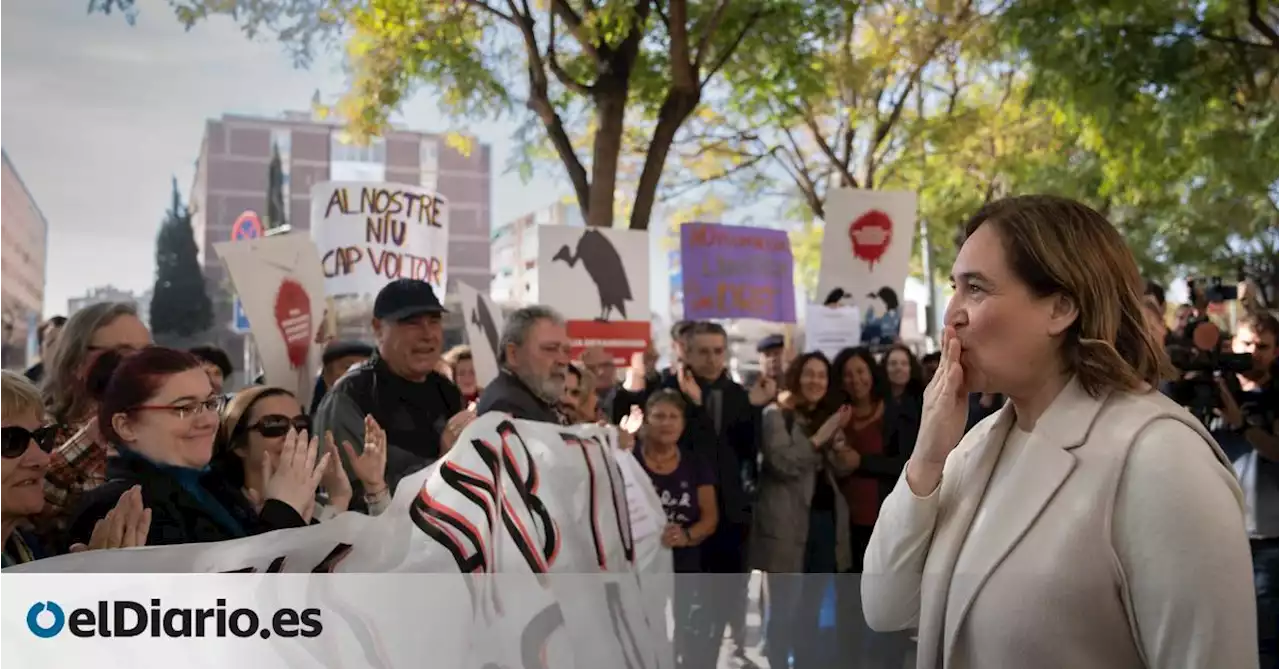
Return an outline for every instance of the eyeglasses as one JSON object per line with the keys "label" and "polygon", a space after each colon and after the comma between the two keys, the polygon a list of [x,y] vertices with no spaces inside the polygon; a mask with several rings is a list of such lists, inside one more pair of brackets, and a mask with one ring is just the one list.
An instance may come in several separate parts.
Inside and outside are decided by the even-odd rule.
{"label": "eyeglasses", "polygon": [[224,396],[216,396],[200,402],[194,402],[177,405],[142,405],[136,406],[131,410],[146,411],[167,411],[172,413],[182,420],[196,416],[203,412],[208,411],[219,413],[227,400]]}
{"label": "eyeglasses", "polygon": [[17,426],[3,427],[0,431],[3,441],[2,447],[0,447],[0,457],[7,458],[17,458],[22,456],[27,450],[33,440],[41,450],[47,453],[53,450],[60,425],[47,425],[33,431]]}
{"label": "eyeglasses", "polygon": [[296,431],[310,431],[310,419],[305,415],[299,415],[291,418],[285,415],[273,414],[264,416],[254,424],[248,427],[246,431],[256,431],[264,437],[269,438],[278,438],[286,435],[291,427]]}

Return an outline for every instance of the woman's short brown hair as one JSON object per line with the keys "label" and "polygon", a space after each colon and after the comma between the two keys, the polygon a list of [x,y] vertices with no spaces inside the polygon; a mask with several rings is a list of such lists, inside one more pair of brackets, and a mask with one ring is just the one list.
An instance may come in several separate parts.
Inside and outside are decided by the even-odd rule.
{"label": "woman's short brown hair", "polygon": [[1170,376],[1172,369],[1166,354],[1147,329],[1142,302],[1144,284],[1131,251],[1118,231],[1098,212],[1079,202],[1055,196],[1035,195],[1003,199],[984,206],[965,224],[965,238],[987,223],[997,230],[1013,273],[1039,298],[1061,293],[1074,301],[1080,314],[1067,330],[1063,348],[1063,360],[1088,393],[1096,397],[1111,389],[1140,391]]}

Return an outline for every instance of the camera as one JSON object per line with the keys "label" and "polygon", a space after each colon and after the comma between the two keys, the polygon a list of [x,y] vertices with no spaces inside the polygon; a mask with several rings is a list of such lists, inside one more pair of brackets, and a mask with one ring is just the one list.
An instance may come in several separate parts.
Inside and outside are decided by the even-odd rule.
{"label": "camera", "polygon": [[1217,379],[1222,378],[1233,395],[1238,395],[1240,390],[1237,375],[1252,370],[1253,356],[1223,351],[1224,333],[1204,315],[1193,317],[1180,332],[1173,333],[1166,349],[1173,366],[1179,370],[1179,377],[1172,385],[1171,399],[1188,408],[1202,423],[1208,425],[1214,414],[1214,410],[1221,407],[1221,397]]}
{"label": "camera", "polygon": [[1215,304],[1238,299],[1238,291],[1237,286],[1224,284],[1221,276],[1215,276],[1205,280],[1191,278],[1187,279],[1187,289],[1193,305],[1200,308],[1208,304]]}

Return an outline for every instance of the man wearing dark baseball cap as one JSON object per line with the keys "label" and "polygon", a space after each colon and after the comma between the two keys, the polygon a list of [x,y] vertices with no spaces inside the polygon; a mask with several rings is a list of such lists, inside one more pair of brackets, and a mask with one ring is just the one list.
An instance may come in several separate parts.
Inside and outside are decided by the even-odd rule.
{"label": "man wearing dark baseball cap", "polygon": [[[428,465],[446,451],[474,414],[463,411],[461,391],[437,370],[443,350],[443,307],[430,284],[416,279],[398,279],[385,285],[375,298],[372,321],[377,347],[369,359],[340,378],[320,404],[315,419],[317,434],[332,430],[336,443],[349,442],[359,451],[363,446],[365,416],[372,416],[387,434],[387,483],[393,487],[401,478]],[[359,481],[351,481],[356,495],[369,492],[359,490]],[[339,447],[338,452],[346,459],[345,449]],[[346,472],[354,471],[347,462]]]}

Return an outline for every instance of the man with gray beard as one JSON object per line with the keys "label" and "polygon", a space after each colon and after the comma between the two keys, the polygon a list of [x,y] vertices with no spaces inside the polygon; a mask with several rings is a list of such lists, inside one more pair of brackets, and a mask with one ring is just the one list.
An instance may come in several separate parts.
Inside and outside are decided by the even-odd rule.
{"label": "man with gray beard", "polygon": [[569,343],[564,320],[557,312],[545,306],[536,305],[518,309],[507,317],[499,343],[499,375],[484,388],[476,407],[477,416],[494,411],[507,413],[518,419],[567,424],[565,418],[556,408],[564,391],[569,360]]}

